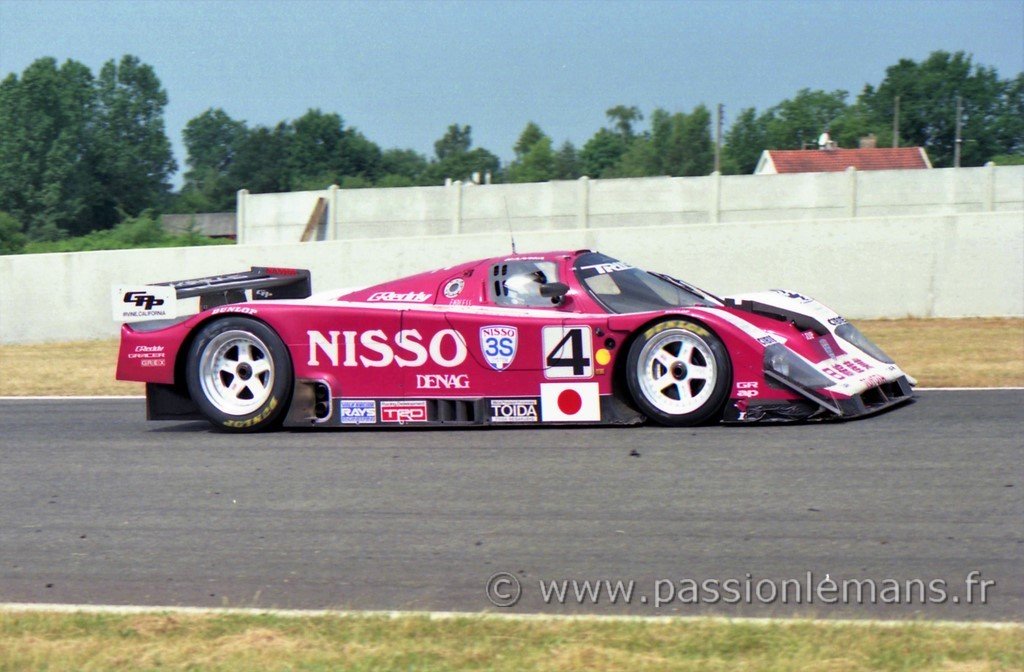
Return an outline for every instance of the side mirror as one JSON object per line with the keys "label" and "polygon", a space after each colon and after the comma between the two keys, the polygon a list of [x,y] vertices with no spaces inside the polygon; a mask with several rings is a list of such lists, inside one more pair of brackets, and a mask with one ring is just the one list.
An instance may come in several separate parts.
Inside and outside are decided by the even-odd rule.
{"label": "side mirror", "polygon": [[554,282],[550,283],[541,284],[540,291],[541,296],[551,298],[553,303],[557,304],[561,303],[566,294],[569,292],[570,288],[567,284],[558,282]]}

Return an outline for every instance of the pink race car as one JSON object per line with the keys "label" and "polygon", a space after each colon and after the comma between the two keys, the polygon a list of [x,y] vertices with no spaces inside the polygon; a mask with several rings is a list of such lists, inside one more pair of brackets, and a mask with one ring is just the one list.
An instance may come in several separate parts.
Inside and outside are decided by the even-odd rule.
{"label": "pink race car", "polygon": [[[312,296],[308,270],[257,267],[248,272],[114,290],[115,314],[123,322],[117,379],[145,382],[149,420],[205,419],[231,431],[276,427],[364,427],[497,425],[634,424],[647,420],[676,427],[710,422],[743,423],[860,417],[912,399],[915,381],[842,316],[800,293],[780,290],[720,298],[667,275],[647,272],[597,252],[584,250],[511,255],[474,261],[355,290],[326,292]],[[200,297],[199,313],[178,318],[178,305],[190,297]]]}

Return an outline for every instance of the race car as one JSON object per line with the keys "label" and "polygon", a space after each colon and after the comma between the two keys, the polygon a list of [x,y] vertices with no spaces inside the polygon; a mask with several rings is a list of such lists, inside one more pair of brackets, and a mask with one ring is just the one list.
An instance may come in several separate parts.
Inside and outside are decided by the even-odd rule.
{"label": "race car", "polygon": [[[799,292],[777,290],[720,298],[667,274],[649,272],[592,250],[509,255],[472,261],[371,286],[311,294],[311,273],[302,269],[253,267],[250,271],[160,284],[114,288],[115,319],[123,322],[116,378],[146,383],[147,416],[152,421],[203,418],[226,430],[248,431],[279,427],[341,428],[451,426],[624,425],[648,421],[667,426],[846,419],[869,415],[912,399],[915,381],[841,315]],[[198,311],[185,309],[198,296]]]}

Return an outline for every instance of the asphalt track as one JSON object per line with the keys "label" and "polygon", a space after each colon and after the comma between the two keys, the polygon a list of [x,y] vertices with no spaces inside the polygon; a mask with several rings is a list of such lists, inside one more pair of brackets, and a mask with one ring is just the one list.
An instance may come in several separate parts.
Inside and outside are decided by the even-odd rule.
{"label": "asphalt track", "polygon": [[[217,433],[204,423],[146,423],[142,400],[0,400],[0,602],[467,611],[665,615],[790,616],[1024,621],[1024,390],[998,391],[924,391],[916,403],[867,420],[838,424],[673,430],[656,428],[289,432],[247,437]],[[943,603],[876,604],[782,604],[754,598],[751,604],[692,604],[693,593],[656,607],[654,599],[703,581],[735,579],[741,592],[764,579],[806,581],[810,571],[812,586],[828,580],[946,581]],[[632,603],[546,604],[537,581],[572,579],[635,580]],[[522,583],[522,597],[512,609],[498,609],[486,597],[483,586],[495,572],[510,572]],[[989,585],[986,604],[966,604],[965,578],[973,571]]]}

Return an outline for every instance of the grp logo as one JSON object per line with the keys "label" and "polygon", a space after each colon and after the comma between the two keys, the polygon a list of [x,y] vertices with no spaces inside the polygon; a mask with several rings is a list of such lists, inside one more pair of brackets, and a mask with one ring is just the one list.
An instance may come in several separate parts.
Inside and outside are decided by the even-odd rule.
{"label": "grp logo", "polygon": [[127,304],[132,304],[147,311],[152,310],[154,306],[160,306],[164,304],[164,300],[156,297],[155,295],[141,291],[129,291],[124,294],[123,302]]}
{"label": "grp logo", "polygon": [[495,370],[503,370],[509,367],[515,358],[518,344],[518,332],[517,327],[504,325],[488,325],[480,328],[479,334],[481,350],[485,360],[490,367]]}

